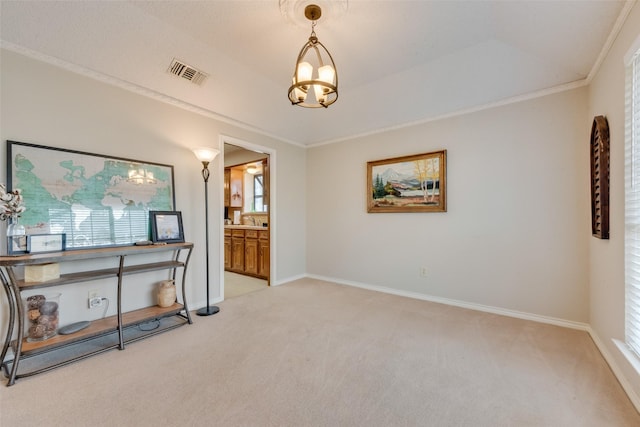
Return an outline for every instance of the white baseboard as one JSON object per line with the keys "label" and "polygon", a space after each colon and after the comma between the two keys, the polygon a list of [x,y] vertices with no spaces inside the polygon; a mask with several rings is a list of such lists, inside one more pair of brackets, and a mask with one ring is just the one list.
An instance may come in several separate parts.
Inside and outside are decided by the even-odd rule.
{"label": "white baseboard", "polygon": [[307,274],[306,277],[365,289],[401,296],[433,302],[474,310],[486,312],[511,317],[575,329],[589,331],[590,327],[588,324],[574,321],[507,309],[445,298],[414,292],[401,290],[335,278],[317,275]]}
{"label": "white baseboard", "polygon": [[277,286],[285,284],[291,282],[308,277],[311,277],[306,274],[301,274],[299,275],[290,277],[278,280],[279,281],[273,282],[272,281],[271,286]]}
{"label": "white baseboard", "polygon": [[[595,331],[590,326],[588,331],[592,339],[624,390],[638,412],[640,412],[640,398],[633,389],[613,357]],[[614,339],[614,343],[623,351],[623,350]]]}

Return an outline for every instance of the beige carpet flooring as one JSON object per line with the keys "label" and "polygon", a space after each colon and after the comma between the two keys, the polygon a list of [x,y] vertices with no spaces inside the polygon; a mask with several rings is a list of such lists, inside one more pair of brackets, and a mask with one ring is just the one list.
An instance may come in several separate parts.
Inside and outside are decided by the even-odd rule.
{"label": "beige carpet flooring", "polygon": [[307,279],[227,300],[220,304],[221,312],[212,317],[194,317],[195,323],[130,345],[123,351],[113,351],[38,376],[21,379],[13,387],[0,386],[0,426],[9,426],[474,426],[640,426],[640,415],[636,412],[587,333],[584,332]]}
{"label": "beige carpet flooring", "polygon": [[268,285],[266,280],[256,278],[231,272],[225,271],[224,274],[224,292],[225,300],[252,292],[267,289]]}

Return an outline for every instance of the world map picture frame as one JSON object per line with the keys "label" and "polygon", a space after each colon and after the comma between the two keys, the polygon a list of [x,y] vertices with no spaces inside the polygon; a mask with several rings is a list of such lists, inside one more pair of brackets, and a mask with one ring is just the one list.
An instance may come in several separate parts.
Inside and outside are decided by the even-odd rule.
{"label": "world map picture frame", "polygon": [[66,250],[75,249],[130,245],[137,241],[148,239],[149,227],[149,211],[171,211],[175,209],[174,175],[173,166],[164,164],[35,144],[7,140],[7,188],[21,188],[26,210],[21,216],[21,222],[29,234],[66,234]]}

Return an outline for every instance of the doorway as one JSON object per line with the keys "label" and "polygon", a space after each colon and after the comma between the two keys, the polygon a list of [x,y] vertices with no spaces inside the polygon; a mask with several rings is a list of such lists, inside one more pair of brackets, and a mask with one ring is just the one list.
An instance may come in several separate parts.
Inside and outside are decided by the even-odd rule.
{"label": "doorway", "polygon": [[274,191],[273,168],[276,153],[272,150],[230,137],[222,137],[224,170],[223,247],[221,251],[221,263],[224,267],[221,272],[220,282],[223,299],[231,298],[253,292],[267,289],[270,285],[273,275],[273,234]]}

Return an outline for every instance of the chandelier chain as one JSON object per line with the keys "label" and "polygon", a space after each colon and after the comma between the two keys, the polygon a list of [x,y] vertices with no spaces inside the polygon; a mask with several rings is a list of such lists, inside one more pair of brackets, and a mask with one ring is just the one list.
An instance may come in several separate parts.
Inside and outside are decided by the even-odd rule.
{"label": "chandelier chain", "polygon": [[312,21],[312,30],[310,35],[309,40],[315,42],[313,43],[317,42],[317,37],[315,31],[316,21]]}

